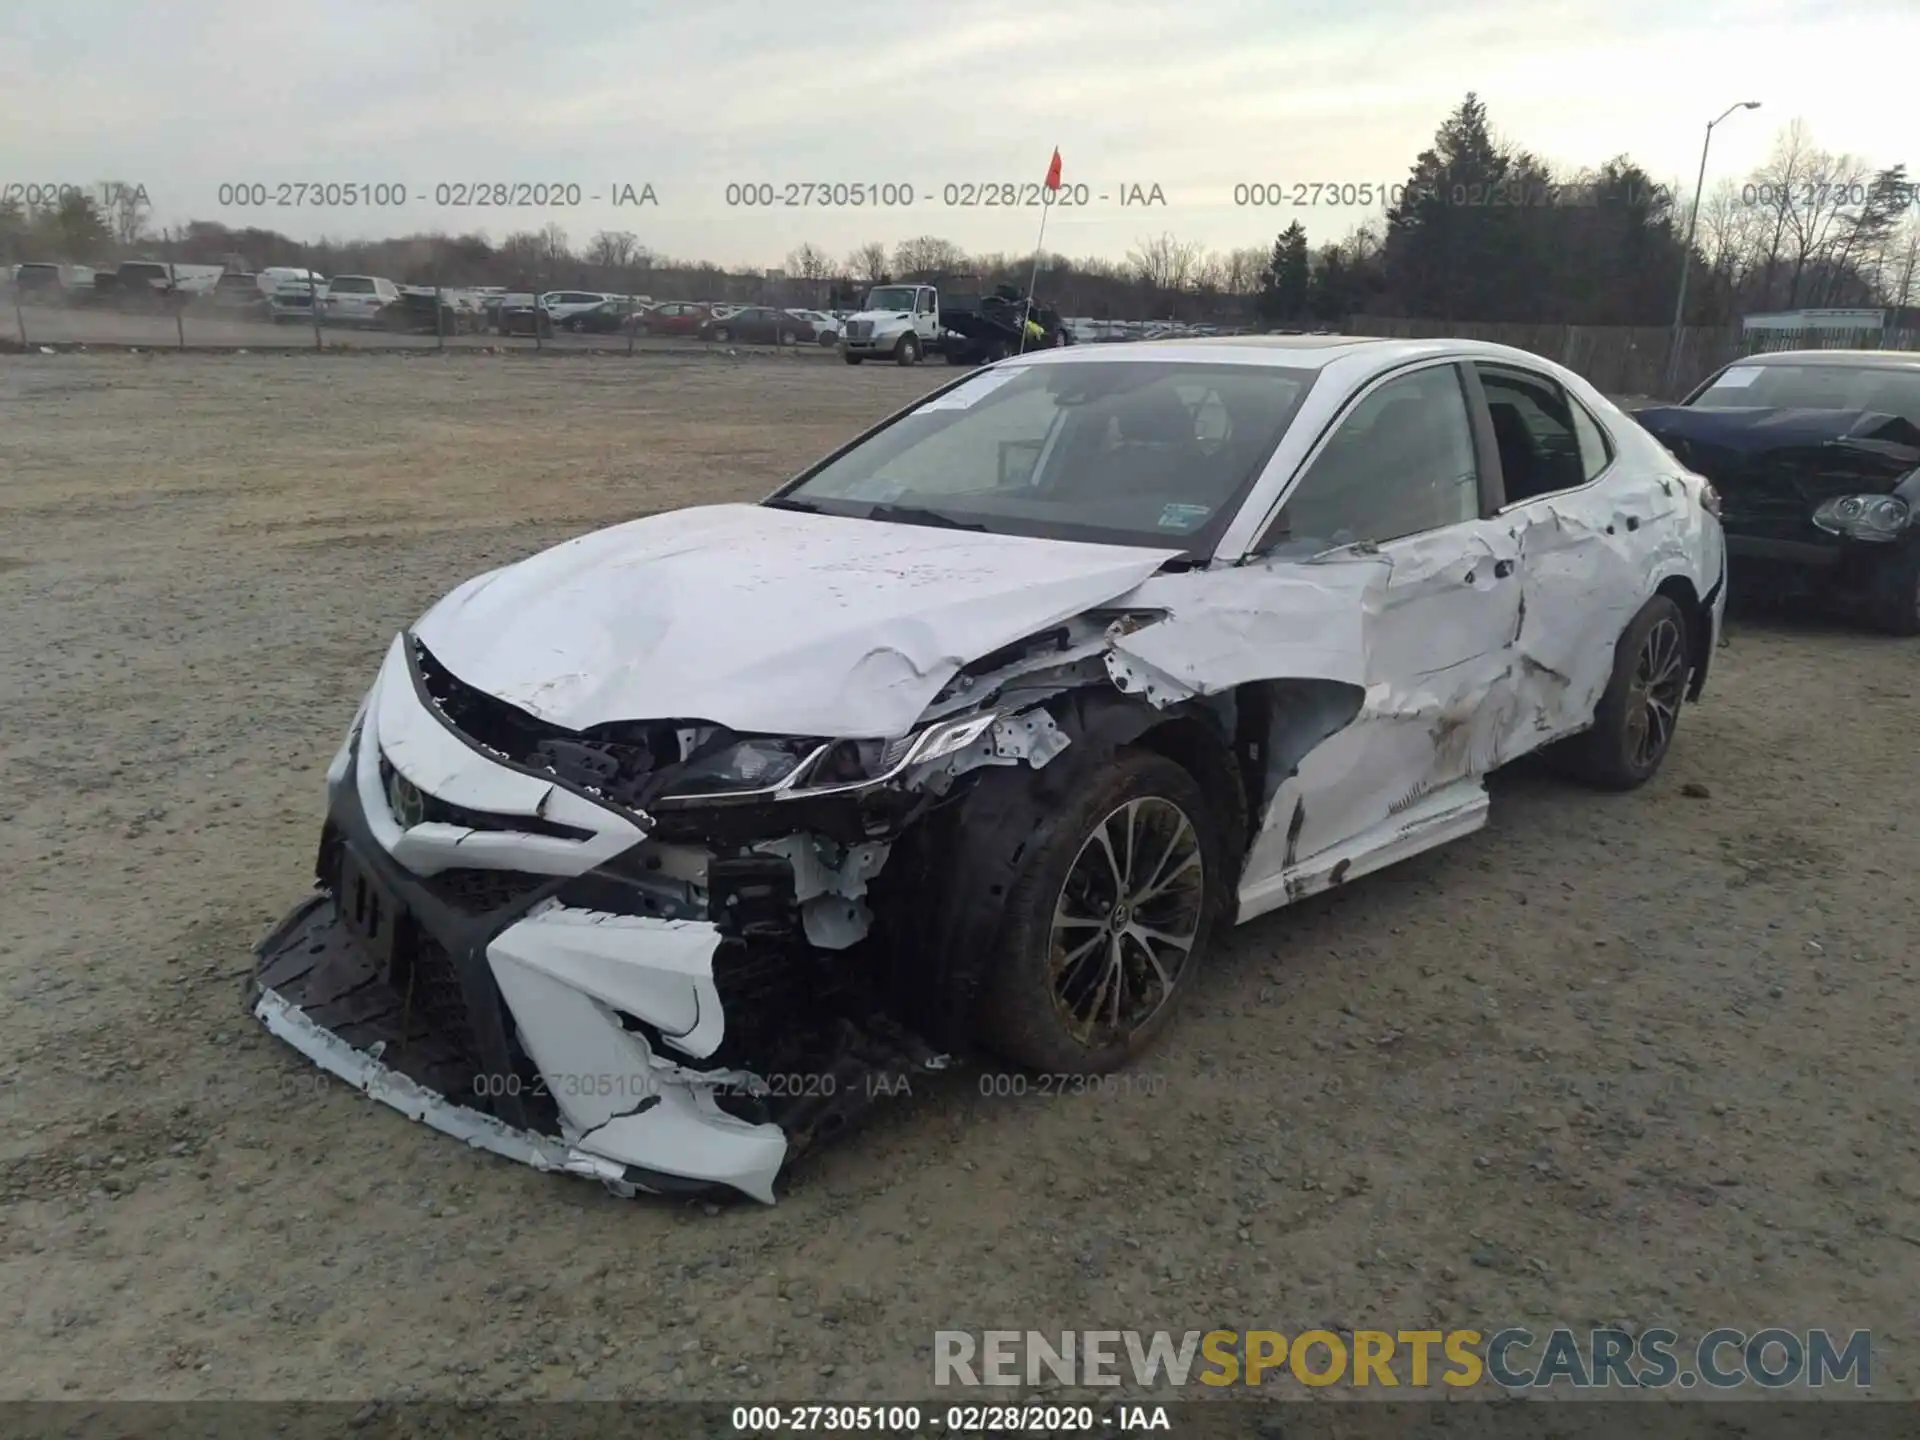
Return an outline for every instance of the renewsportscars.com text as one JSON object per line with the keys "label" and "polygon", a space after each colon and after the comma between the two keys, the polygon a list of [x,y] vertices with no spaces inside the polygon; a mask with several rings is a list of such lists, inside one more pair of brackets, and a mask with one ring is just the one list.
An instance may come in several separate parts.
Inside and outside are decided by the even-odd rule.
{"label": "renewsportscars.com text", "polygon": [[1089,1386],[1254,1386],[1286,1378],[1313,1388],[1346,1383],[1357,1388],[1497,1385],[1508,1390],[1677,1389],[1851,1385],[1862,1390],[1871,1384],[1872,1332],[1857,1329],[1838,1339],[1829,1330],[1715,1328],[1689,1341],[1672,1329],[1556,1328],[1542,1332],[1511,1326],[1497,1330],[1359,1330],[1348,1336],[1320,1328],[1289,1334],[1271,1330],[1156,1331],[1106,1330],[1051,1332],[1003,1330],[935,1332],[933,1381],[937,1387],[1016,1386],[1053,1382]]}

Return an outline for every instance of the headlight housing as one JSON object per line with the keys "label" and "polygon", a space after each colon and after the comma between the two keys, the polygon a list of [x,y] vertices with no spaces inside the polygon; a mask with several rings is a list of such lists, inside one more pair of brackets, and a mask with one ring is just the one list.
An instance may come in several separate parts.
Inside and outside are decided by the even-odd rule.
{"label": "headlight housing", "polygon": [[1000,711],[990,711],[954,720],[938,722],[904,736],[890,738],[820,739],[777,737],[747,737],[688,763],[649,807],[662,810],[707,805],[788,800],[854,792],[891,781],[911,767],[945,758],[973,744],[1001,718]]}
{"label": "headlight housing", "polygon": [[1906,501],[1890,495],[1850,495],[1828,499],[1815,510],[1812,520],[1816,526],[1835,534],[1854,539],[1873,541],[1892,541],[1913,521],[1913,511]]}

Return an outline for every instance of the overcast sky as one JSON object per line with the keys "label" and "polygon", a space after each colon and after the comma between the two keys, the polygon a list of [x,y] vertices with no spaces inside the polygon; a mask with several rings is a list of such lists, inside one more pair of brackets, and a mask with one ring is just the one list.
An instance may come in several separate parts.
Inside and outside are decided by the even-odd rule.
{"label": "overcast sky", "polygon": [[[1039,181],[1057,144],[1067,185],[1086,184],[1088,205],[1051,212],[1046,248],[1119,257],[1142,237],[1167,233],[1217,247],[1265,243],[1294,218],[1319,242],[1367,217],[1364,207],[1236,207],[1235,184],[1324,182],[1351,187],[1396,183],[1467,89],[1480,92],[1500,133],[1569,168],[1628,152],[1658,178],[1692,184],[1705,122],[1739,99],[1764,102],[1716,129],[1708,181],[1750,170],[1788,120],[1803,119],[1821,146],[1920,170],[1920,122],[1907,73],[1920,49],[1920,0],[1486,0],[1467,6],[1419,0],[980,0],[710,0],[659,5],[639,0],[167,0],[0,0],[0,186],[121,180],[146,186],[161,224],[194,218],[267,226],[303,238],[365,236],[426,229],[504,233],[557,221],[577,245],[601,229],[630,230],[658,254],[773,266],[803,240],[839,256],[858,243],[933,233],[973,250],[1031,250],[1040,212],[947,205],[949,186]],[[397,210],[221,205],[222,184],[293,184],[393,182],[410,196]],[[911,186],[912,208],[729,207],[726,187],[744,182],[785,188],[815,182]],[[558,182],[561,204],[543,209],[453,208],[436,189],[477,182]],[[1157,186],[1166,203],[1122,206],[1120,198]],[[615,208],[621,185],[658,203]]]}

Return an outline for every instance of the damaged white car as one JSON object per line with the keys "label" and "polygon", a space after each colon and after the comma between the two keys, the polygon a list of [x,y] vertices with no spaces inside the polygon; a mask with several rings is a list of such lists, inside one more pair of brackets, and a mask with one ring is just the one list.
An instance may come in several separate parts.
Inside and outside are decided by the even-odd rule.
{"label": "damaged white car", "polygon": [[587,535],[461,585],[395,641],[330,771],[315,890],[260,946],[251,1004],[270,1030],[365,1092],[470,1143],[630,1193],[729,1188],[769,1202],[782,1165],[860,1116],[906,1077],[981,1048],[1047,1072],[1101,1072],[1126,1063],[1165,1026],[1219,930],[1481,827],[1487,771],[1548,744],[1598,785],[1627,789],[1652,776],[1705,677],[1724,611],[1723,544],[1712,489],[1576,375],[1518,350],[1458,342],[1265,337],[1041,352],[972,373],[889,419],[757,504],[684,508]]}

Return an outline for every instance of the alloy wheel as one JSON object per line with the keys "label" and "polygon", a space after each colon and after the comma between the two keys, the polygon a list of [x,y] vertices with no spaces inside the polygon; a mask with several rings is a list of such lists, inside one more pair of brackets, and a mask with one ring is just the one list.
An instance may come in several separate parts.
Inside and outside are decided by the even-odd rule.
{"label": "alloy wheel", "polygon": [[1640,645],[1628,698],[1626,729],[1631,763],[1638,769],[1646,769],[1658,761],[1668,745],[1676,725],[1687,676],[1684,636],[1673,619],[1662,618],[1648,630]]}
{"label": "alloy wheel", "polygon": [[1077,1042],[1093,1049],[1135,1033],[1170,1002],[1200,934],[1204,917],[1206,877],[1198,829],[1184,811],[1170,800],[1151,796],[1126,801],[1095,826],[1074,859],[1056,902],[1050,937],[1049,974],[1052,999],[1060,1019]]}

